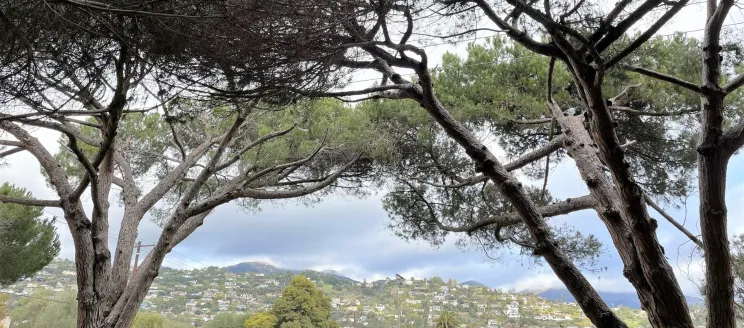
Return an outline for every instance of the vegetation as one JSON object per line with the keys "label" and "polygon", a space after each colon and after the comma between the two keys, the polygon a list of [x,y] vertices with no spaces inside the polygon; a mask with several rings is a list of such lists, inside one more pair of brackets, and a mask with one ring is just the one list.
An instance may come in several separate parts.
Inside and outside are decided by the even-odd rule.
{"label": "vegetation", "polygon": [[[31,276],[52,261],[59,252],[60,244],[54,225],[54,219],[46,219],[42,218],[43,211],[42,207],[28,206],[5,202],[0,199],[0,264],[0,286],[9,285],[23,278]],[[0,188],[0,197],[32,200],[31,194],[24,189],[5,183]]]}
{"label": "vegetation", "polygon": [[215,315],[213,319],[204,325],[205,328],[243,328],[245,324],[249,318],[249,315],[244,314],[240,313],[220,313]]}
{"label": "vegetation", "polygon": [[456,313],[447,311],[439,315],[434,324],[434,328],[455,328],[460,326],[461,322]]}
{"label": "vegetation", "polygon": [[133,322],[132,327],[135,328],[163,328],[164,322],[164,318],[160,314],[152,312],[138,312]]}
{"label": "vegetation", "polygon": [[244,322],[244,328],[273,328],[277,326],[278,322],[277,317],[270,313],[266,312],[261,312],[253,315]]}
{"label": "vegetation", "polygon": [[[314,286],[331,300],[330,317],[342,327],[375,328],[397,327],[399,319],[395,317],[401,313],[400,324],[405,327],[418,327],[433,326],[444,311],[454,313],[457,319],[468,328],[485,327],[490,322],[502,327],[519,326],[527,327],[554,328],[575,326],[584,327],[591,325],[576,303],[555,299],[551,301],[531,293],[508,292],[480,286],[463,285],[452,279],[445,280],[438,277],[410,280],[400,286],[393,280],[384,279],[366,284],[324,273],[305,271],[305,275],[312,281]],[[234,274],[222,268],[211,267],[198,270],[176,270],[165,267],[154,283],[140,313],[160,313],[164,320],[163,326],[168,328],[201,327],[243,327],[249,318],[268,324],[268,314],[273,317],[272,308],[296,274],[271,267],[266,268],[266,273],[248,273]],[[23,295],[25,291],[42,302],[58,305],[48,300],[48,296],[58,297],[75,284],[75,275],[63,274],[75,268],[71,262],[55,261],[32,279],[12,286],[11,293]],[[648,328],[650,324],[645,313],[639,309],[616,305],[614,312],[633,328]],[[27,297],[15,296],[10,304],[14,313],[34,313],[18,310]],[[705,312],[700,306],[693,306],[690,311],[695,315],[697,325],[704,324]],[[517,302],[519,317],[508,317],[505,309]],[[13,322],[29,318],[12,316]],[[401,302],[396,301],[399,289]],[[51,293],[54,289],[63,291]]]}
{"label": "vegetation", "polygon": [[[636,324],[612,310],[579,269],[592,264],[600,247],[596,238],[570,226],[554,228],[546,218],[591,209],[602,222],[653,327],[693,328],[694,319],[656,232],[658,224],[649,207],[674,225],[702,250],[706,276],[705,295],[708,327],[735,328],[734,264],[727,231],[726,177],[730,158],[744,146],[740,88],[744,83],[741,45],[722,38],[724,23],[736,1],[707,0],[701,40],[676,36],[670,40],[653,36],[692,1],[620,1],[607,7],[602,1],[447,0],[332,1],[328,0],[290,1],[133,0],[124,2],[58,1],[0,2],[0,45],[0,102],[1,158],[26,151],[38,162],[55,196],[47,201],[0,194],[3,204],[60,207],[75,244],[78,328],[130,328],[168,252],[197,229],[216,207],[232,201],[254,210],[263,202],[289,198],[310,202],[338,189],[364,195],[369,177],[393,187],[384,204],[392,218],[391,227],[403,238],[421,238],[440,245],[448,232],[467,232],[460,244],[496,249],[508,244],[547,263],[569,290],[594,326],[627,328]],[[301,282],[275,307],[279,327],[334,326],[310,283]],[[485,46],[471,46],[467,58],[445,57],[441,68],[435,68],[426,49],[427,38],[468,38],[483,30],[477,26],[494,26],[506,33]],[[551,172],[551,163],[570,158],[589,192],[581,197],[558,201],[546,190]],[[163,232],[135,275],[130,275],[131,256],[139,225],[145,217],[154,217]],[[700,237],[673,219],[657,203],[675,204],[692,191],[699,196]],[[356,89],[341,77],[359,69],[382,75],[381,84]],[[109,249],[110,199],[119,199],[123,212],[115,249]],[[37,128],[59,134],[62,147],[44,145],[32,135]],[[506,162],[479,135],[497,138],[512,161]],[[39,268],[35,264],[10,275],[9,282]],[[533,179],[543,179],[542,188],[529,186]],[[337,98],[362,104],[345,107]],[[289,295],[307,293],[307,302]],[[305,307],[319,313],[293,311]],[[86,195],[93,210],[86,212]]]}
{"label": "vegetation", "polygon": [[272,309],[272,314],[276,317],[278,328],[310,328],[314,327],[323,328],[338,328],[338,324],[331,319],[331,305],[330,298],[321,291],[317,289],[311,281],[305,276],[300,275],[293,277],[290,283],[282,292],[282,296],[277,299],[273,304]]}
{"label": "vegetation", "polygon": [[43,290],[34,293],[31,297],[22,297],[18,299],[16,304],[10,314],[14,327],[21,328],[52,327],[69,328],[77,327],[77,311],[74,292],[59,292],[55,293],[47,290]]}

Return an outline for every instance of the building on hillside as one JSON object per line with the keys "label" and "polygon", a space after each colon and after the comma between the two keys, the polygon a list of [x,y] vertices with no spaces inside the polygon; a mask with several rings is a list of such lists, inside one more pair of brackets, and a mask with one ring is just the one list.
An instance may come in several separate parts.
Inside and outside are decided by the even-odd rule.
{"label": "building on hillside", "polygon": [[518,318],[520,317],[519,310],[519,303],[515,301],[514,301],[509,304],[506,307],[505,313],[507,317],[512,318]]}

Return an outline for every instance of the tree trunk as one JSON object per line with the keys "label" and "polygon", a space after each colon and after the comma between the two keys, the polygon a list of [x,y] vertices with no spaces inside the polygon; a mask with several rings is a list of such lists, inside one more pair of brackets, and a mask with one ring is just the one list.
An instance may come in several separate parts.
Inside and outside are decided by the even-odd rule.
{"label": "tree trunk", "polygon": [[[725,200],[726,175],[729,156],[719,148],[715,147],[721,135],[721,130],[715,128],[722,126],[722,117],[715,114],[722,111],[723,99],[715,96],[709,97],[703,102],[703,133],[701,145],[698,149],[698,164],[700,201],[699,210],[701,233],[705,249],[704,256],[706,267],[706,303],[708,312],[707,327],[736,328],[735,316],[732,266],[727,229],[727,208]],[[711,107],[722,107],[717,110]]]}
{"label": "tree trunk", "polygon": [[715,1],[709,0],[706,26],[702,48],[702,80],[700,144],[698,148],[698,171],[700,202],[699,208],[700,224],[703,242],[705,248],[704,257],[706,264],[706,288],[707,326],[711,328],[736,328],[734,302],[733,278],[727,230],[727,211],[725,199],[726,175],[728,161],[731,155],[721,144],[724,119],[724,100],[726,95],[720,86],[722,57],[721,56],[720,35],[723,22],[734,2],[730,0]]}
{"label": "tree trunk", "polygon": [[536,246],[535,254],[543,257],[556,275],[568,289],[586,315],[595,326],[603,328],[627,328],[626,324],[613,313],[584,276],[559,247],[553,238],[550,228],[542,217],[537,211],[535,205],[527,195],[522,186],[498,161],[494,155],[466,128],[455,119],[438,100],[433,93],[431,78],[428,72],[419,70],[418,75],[421,79],[421,85],[426,87],[422,88],[420,103],[440,125],[450,137],[461,145],[471,159],[475,162],[477,170],[481,172],[496,184],[522,218]]}

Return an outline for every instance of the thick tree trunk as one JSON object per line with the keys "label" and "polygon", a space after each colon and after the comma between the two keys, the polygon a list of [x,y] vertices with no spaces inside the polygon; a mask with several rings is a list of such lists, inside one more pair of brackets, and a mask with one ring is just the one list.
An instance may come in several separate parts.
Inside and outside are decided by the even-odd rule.
{"label": "thick tree trunk", "polygon": [[[636,267],[631,271],[624,272],[626,276],[634,277],[630,281],[636,280],[638,285],[634,284],[640,295],[650,295],[653,301],[647,311],[650,320],[653,325],[660,328],[673,327],[693,327],[692,319],[689,313],[687,302],[671,267],[665,256],[664,251],[656,235],[657,222],[649,216],[643,191],[635,181],[630,172],[626,159],[615,134],[613,125],[600,84],[595,82],[580,81],[579,86],[583,89],[589,112],[590,131],[600,153],[612,174],[614,184],[619,196],[620,205],[617,209],[625,220],[625,223],[630,230],[626,238],[631,240],[635,250],[635,256],[625,260],[629,263],[636,263]],[[642,277],[635,276],[640,273]]]}
{"label": "thick tree trunk", "polygon": [[721,57],[720,34],[723,22],[734,2],[730,0],[722,0],[719,4],[714,0],[709,0],[706,26],[703,43],[702,64],[702,102],[700,144],[698,148],[698,172],[700,201],[699,210],[701,232],[705,251],[704,256],[706,263],[706,286],[707,326],[718,328],[736,328],[734,302],[733,278],[727,230],[727,211],[725,197],[727,163],[731,155],[721,144],[723,131],[724,115],[724,99],[726,95],[719,85],[721,74]]}
{"label": "thick tree trunk", "polygon": [[[703,132],[698,158],[700,203],[699,207],[700,225],[705,250],[704,255],[706,266],[706,303],[708,312],[707,327],[736,328],[735,316],[732,265],[728,239],[727,224],[727,208],[725,200],[726,174],[729,155],[717,147],[721,134],[722,117],[715,113],[722,113],[723,99],[718,97],[708,97],[703,103]],[[712,107],[722,107],[717,109]]]}
{"label": "thick tree trunk", "polygon": [[643,276],[636,248],[629,237],[631,233],[629,228],[618,209],[622,207],[619,196],[605,173],[605,168],[599,160],[596,146],[584,126],[582,116],[564,116],[556,104],[548,103],[554,116],[564,132],[565,140],[564,147],[575,162],[581,176],[587,185],[591,195],[596,199],[594,208],[600,218],[605,225],[624,265],[623,273],[635,288],[643,309],[649,313],[649,320],[654,327],[663,327],[661,318],[652,314],[654,307],[654,297],[646,281]]}

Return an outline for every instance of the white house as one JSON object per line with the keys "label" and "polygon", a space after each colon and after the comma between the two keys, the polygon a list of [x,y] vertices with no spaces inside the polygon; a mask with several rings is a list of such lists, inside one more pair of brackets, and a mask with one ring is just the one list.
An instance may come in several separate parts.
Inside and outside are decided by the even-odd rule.
{"label": "white house", "polygon": [[512,302],[506,306],[505,314],[510,318],[518,318],[520,317],[519,310],[519,303],[515,301]]}

